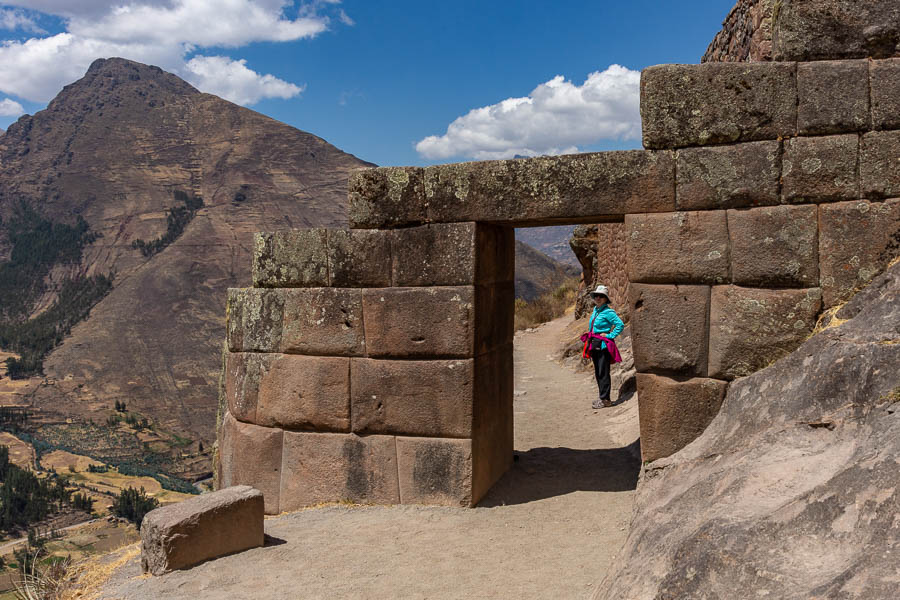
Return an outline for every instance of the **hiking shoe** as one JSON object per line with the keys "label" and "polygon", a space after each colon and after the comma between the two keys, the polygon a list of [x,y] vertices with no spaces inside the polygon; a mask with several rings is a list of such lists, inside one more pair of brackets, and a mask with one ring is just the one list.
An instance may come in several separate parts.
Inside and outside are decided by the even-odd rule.
{"label": "hiking shoe", "polygon": [[609,399],[604,399],[600,402],[602,402],[602,407],[611,407],[613,406],[613,402]]}
{"label": "hiking shoe", "polygon": [[603,405],[601,400],[597,399],[592,402],[592,409],[596,410],[600,409],[604,406]]}

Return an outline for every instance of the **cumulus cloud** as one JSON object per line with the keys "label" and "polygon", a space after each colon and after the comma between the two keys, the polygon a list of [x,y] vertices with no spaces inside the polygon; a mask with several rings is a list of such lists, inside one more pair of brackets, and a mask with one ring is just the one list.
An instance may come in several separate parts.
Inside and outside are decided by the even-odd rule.
{"label": "cumulus cloud", "polygon": [[0,116],[5,117],[16,117],[25,113],[23,106],[19,103],[8,98],[0,100]]}
{"label": "cumulus cloud", "polygon": [[295,8],[293,0],[2,0],[6,5],[23,6],[62,18],[66,31],[56,35],[36,36],[24,41],[10,40],[0,43],[0,91],[38,102],[47,102],[66,84],[80,77],[94,59],[116,56],[156,65],[187,78],[203,91],[215,93],[242,104],[251,104],[267,97],[286,98],[296,96],[303,88],[272,76],[251,71],[243,60],[197,54],[201,48],[238,48],[253,42],[287,42],[311,38],[326,30],[332,17],[343,21],[343,12],[336,8],[337,0],[310,0]]}
{"label": "cumulus cloud", "polygon": [[238,104],[253,104],[264,98],[279,98],[288,99],[300,94],[304,88],[282,80],[269,74],[262,75],[246,67],[246,60],[235,60],[222,56],[196,56],[186,63],[186,68],[190,75],[187,80],[197,88],[222,97]]}
{"label": "cumulus cloud", "polygon": [[578,152],[578,147],[609,139],[619,140],[638,139],[641,133],[639,106],[640,73],[618,65],[611,65],[606,70],[591,73],[580,87],[559,76],[537,86],[527,97],[509,98],[496,104],[474,109],[453,121],[445,134],[428,136],[416,144],[417,153],[428,159],[447,159],[453,157],[466,157],[480,160]]}

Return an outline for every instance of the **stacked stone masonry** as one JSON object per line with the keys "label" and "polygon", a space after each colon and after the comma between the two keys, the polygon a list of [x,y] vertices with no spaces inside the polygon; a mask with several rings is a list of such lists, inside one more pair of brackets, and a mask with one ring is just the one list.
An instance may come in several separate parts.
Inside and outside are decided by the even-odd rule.
{"label": "stacked stone masonry", "polygon": [[474,504],[507,468],[512,457],[512,384],[513,226],[561,223],[616,223],[623,228],[627,259],[627,310],[631,316],[644,461],[665,457],[695,439],[716,414],[730,380],[750,374],[795,349],[813,330],[822,311],[838,306],[900,254],[900,75],[900,59],[781,63],[717,63],[655,66],[643,72],[641,106],[646,150],[407,168],[366,169],[350,178],[350,231],[312,230],[259,236],[254,261],[254,289],[231,291],[228,303],[227,411],[222,428],[220,485],[249,484],[265,492],[267,513],[329,500]]}

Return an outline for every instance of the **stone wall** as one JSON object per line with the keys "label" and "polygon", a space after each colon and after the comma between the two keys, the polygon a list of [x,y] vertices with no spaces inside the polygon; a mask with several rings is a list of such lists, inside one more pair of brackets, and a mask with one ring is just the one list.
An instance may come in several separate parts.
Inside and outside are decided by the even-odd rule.
{"label": "stone wall", "polygon": [[714,64],[656,66],[643,71],[640,90],[645,150],[406,168],[363,169],[350,178],[350,230],[309,230],[259,236],[254,261],[254,288],[231,291],[228,305],[227,410],[221,431],[220,485],[249,484],[265,492],[267,513],[329,500],[473,505],[507,468],[512,456],[512,380],[513,230],[516,225],[623,222],[633,347],[637,375],[642,455],[647,461],[670,455],[696,438],[718,411],[729,382],[764,367],[793,350],[812,333],[821,311],[838,305],[892,262],[900,247],[900,59]]}
{"label": "stone wall", "polygon": [[611,304],[626,323],[629,319],[628,304],[628,279],[626,269],[627,259],[626,255],[625,230],[623,223],[601,223],[592,225],[581,225],[575,228],[569,244],[582,266],[582,281],[576,301],[575,314],[576,319],[588,315],[594,306],[587,293],[601,284],[609,287]]}
{"label": "stone wall", "polygon": [[763,61],[772,60],[772,12],[777,0],[739,0],[723,22],[723,28],[715,37],[702,57],[701,62],[734,62]]}

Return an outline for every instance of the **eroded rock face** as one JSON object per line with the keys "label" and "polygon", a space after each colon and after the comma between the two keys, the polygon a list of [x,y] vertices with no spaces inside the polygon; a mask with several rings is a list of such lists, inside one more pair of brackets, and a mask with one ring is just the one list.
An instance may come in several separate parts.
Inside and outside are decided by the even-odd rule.
{"label": "eroded rock face", "polygon": [[897,461],[900,451],[900,264],[895,264],[839,310],[827,328],[774,365],[731,384],[719,414],[699,438],[679,452],[644,468],[639,486],[631,532],[621,555],[595,598],[601,599],[724,598],[742,597],[807,598],[896,598],[896,550],[900,543],[895,517],[900,511]]}

